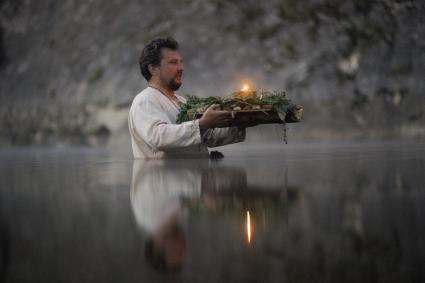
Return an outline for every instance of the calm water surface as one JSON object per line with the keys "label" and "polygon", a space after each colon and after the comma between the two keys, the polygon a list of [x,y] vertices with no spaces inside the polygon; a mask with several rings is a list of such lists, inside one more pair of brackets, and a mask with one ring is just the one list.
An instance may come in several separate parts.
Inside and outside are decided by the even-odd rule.
{"label": "calm water surface", "polygon": [[[128,149],[92,149],[82,148],[60,149],[27,148],[0,150],[0,282],[425,282],[425,144],[410,142],[329,144],[259,145],[230,146],[221,148],[226,157],[222,161],[188,160],[158,162],[132,161]],[[154,253],[155,264],[146,255],[147,248],[158,235],[159,231],[171,231],[166,238],[167,253]],[[178,266],[177,271],[168,270],[170,266]]]}

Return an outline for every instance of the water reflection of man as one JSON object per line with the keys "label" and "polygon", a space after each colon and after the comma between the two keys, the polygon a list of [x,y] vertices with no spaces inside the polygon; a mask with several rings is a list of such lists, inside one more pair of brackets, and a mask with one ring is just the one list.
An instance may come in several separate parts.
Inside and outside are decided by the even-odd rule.
{"label": "water reflection of man", "polygon": [[185,232],[185,217],[190,207],[200,207],[213,212],[219,212],[230,207],[234,209],[242,209],[239,205],[233,205],[237,199],[242,208],[253,206],[261,199],[267,203],[267,200],[279,200],[281,193],[281,187],[254,187],[250,192],[247,180],[246,168],[242,167],[215,166],[208,163],[208,160],[200,159],[182,160],[136,160],[133,164],[133,172],[131,192],[131,202],[136,221],[142,230],[149,235],[145,245],[145,254],[147,259],[154,267],[164,271],[179,270],[183,267],[187,248]]}
{"label": "water reflection of man", "polygon": [[171,164],[167,164],[162,161],[135,161],[133,165],[133,174],[131,192],[131,201],[134,214],[137,222],[141,229],[149,235],[145,247],[145,254],[147,259],[155,268],[167,271],[178,270],[183,267],[186,251],[186,242],[184,230],[184,216],[185,212],[182,207],[181,198],[189,198],[199,196],[201,187],[202,171],[200,161],[180,166]]}
{"label": "water reflection of man", "polygon": [[156,229],[152,231],[151,237],[147,241],[145,245],[145,255],[149,262],[157,269],[172,270],[180,270],[183,266],[186,250],[186,241],[184,233],[179,223],[178,215],[170,215],[170,217]]}

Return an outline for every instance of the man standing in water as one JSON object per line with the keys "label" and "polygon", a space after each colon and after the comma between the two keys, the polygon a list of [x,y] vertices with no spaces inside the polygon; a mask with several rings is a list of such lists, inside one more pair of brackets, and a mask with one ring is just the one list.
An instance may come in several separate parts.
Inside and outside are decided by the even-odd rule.
{"label": "man standing in water", "polygon": [[232,120],[231,112],[218,110],[218,105],[213,105],[209,107],[200,119],[176,124],[176,120],[180,110],[180,104],[186,102],[184,98],[174,93],[182,84],[182,77],[184,69],[182,58],[178,50],[178,44],[173,38],[158,38],[153,40],[144,47],[139,61],[141,72],[148,83],[148,87],[138,94],[134,99],[128,117],[128,122],[134,158],[139,159],[156,159],[172,157],[196,157],[203,156],[208,157],[208,148],[243,141],[245,137],[245,127],[227,127]]}

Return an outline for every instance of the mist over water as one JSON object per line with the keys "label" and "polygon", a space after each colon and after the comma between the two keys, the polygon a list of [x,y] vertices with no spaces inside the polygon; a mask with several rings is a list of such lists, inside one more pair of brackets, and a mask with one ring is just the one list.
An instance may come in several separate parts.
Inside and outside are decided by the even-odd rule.
{"label": "mist over water", "polygon": [[[425,149],[423,143],[405,142],[369,142],[365,143],[312,143],[229,146],[220,149],[226,157],[220,161],[195,160],[147,161],[132,161],[128,149],[84,148],[59,149],[27,148],[0,151],[1,186],[0,195],[0,277],[3,282],[115,282],[119,281],[214,282],[423,282],[425,277],[422,266],[425,259],[424,239],[425,201],[424,185]],[[176,209],[186,244],[182,270],[167,274],[152,267],[144,256],[145,243],[151,234],[151,226],[164,220],[170,208]],[[247,237],[247,211],[250,215],[250,242]]]}

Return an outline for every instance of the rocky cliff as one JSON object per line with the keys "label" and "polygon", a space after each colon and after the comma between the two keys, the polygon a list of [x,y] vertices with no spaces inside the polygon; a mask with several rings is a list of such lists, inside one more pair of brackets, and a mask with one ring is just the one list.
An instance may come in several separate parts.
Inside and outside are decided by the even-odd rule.
{"label": "rocky cliff", "polygon": [[[425,5],[423,1],[355,0],[348,1],[326,0],[273,0],[269,1],[179,0],[174,1],[156,0],[117,0],[113,1],[83,0],[1,0],[0,6],[0,139],[2,144],[33,144],[78,143],[99,144],[127,139],[127,111],[132,99],[145,85],[137,63],[142,46],[155,36],[173,35],[180,43],[186,66],[184,84],[180,92],[198,95],[224,95],[240,88],[242,82],[247,81],[257,88],[272,90],[286,90],[291,98],[305,106],[305,123],[292,127],[289,134],[301,138],[346,137],[350,138],[373,137],[385,137],[408,138],[425,136],[425,100],[424,96],[425,50]],[[274,129],[261,127],[257,130],[264,136]]]}

